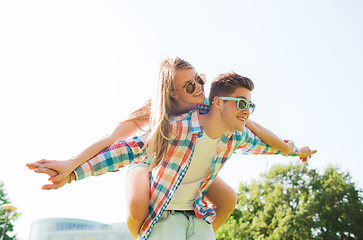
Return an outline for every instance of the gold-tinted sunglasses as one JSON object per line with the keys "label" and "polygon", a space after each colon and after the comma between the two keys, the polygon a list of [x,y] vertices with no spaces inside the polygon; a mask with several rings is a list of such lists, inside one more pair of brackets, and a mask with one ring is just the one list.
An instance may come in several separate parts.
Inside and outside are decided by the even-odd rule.
{"label": "gold-tinted sunglasses", "polygon": [[204,85],[206,81],[205,80],[205,75],[203,74],[196,74],[194,80],[190,81],[184,86],[182,90],[188,93],[189,94],[193,94],[196,88],[196,83],[201,84],[199,85]]}

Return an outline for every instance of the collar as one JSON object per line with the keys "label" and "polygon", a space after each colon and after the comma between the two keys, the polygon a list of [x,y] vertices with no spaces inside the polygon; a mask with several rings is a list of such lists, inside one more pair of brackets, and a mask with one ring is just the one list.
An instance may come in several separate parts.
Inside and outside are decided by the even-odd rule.
{"label": "collar", "polygon": [[[190,125],[191,129],[190,130],[192,134],[198,134],[198,137],[201,137],[203,134],[203,128],[201,124],[200,118],[200,114],[206,114],[204,110],[205,109],[200,109],[200,106],[197,106],[194,110],[175,116],[171,117],[170,120],[175,122],[180,121],[190,121]],[[221,138],[222,142],[226,143],[228,140],[233,134],[233,132],[227,131]],[[209,105],[201,104],[200,105],[207,106]]]}

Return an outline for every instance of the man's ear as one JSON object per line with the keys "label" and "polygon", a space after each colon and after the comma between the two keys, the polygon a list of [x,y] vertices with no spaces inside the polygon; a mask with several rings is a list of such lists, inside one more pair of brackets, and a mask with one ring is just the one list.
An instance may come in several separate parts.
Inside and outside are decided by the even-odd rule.
{"label": "man's ear", "polygon": [[215,96],[213,100],[213,107],[217,109],[221,109],[221,108],[223,104],[223,100],[216,96]]}

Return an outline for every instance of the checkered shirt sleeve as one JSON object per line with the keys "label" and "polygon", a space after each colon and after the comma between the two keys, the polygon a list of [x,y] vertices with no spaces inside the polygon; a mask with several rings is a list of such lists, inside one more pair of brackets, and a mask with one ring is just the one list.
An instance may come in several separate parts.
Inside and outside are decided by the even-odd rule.
{"label": "checkered shirt sleeve", "polygon": [[[236,140],[237,141],[241,143],[236,146],[236,148],[235,152],[240,154],[249,155],[257,155],[264,154],[269,155],[276,154],[280,154],[281,152],[277,149],[267,144],[260,139],[249,129],[245,127],[243,131],[241,132],[237,132],[234,136]],[[297,153],[298,149],[298,148],[294,147],[294,149]],[[291,156],[295,156],[297,155],[291,154],[289,155]]]}
{"label": "checkered shirt sleeve", "polygon": [[76,175],[76,180],[80,180],[90,176],[95,176],[103,174],[107,172],[112,172],[116,171],[120,168],[125,166],[133,162],[138,162],[139,158],[146,156],[146,151],[144,147],[143,147],[147,137],[148,132],[140,137],[135,137],[131,139],[127,140],[122,140],[117,143],[111,145],[103,150],[88,161],[75,169],[74,171]]}

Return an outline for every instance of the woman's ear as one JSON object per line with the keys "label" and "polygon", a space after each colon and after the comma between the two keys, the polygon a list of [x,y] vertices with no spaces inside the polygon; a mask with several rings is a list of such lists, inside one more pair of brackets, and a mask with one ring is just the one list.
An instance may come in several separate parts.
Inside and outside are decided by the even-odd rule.
{"label": "woman's ear", "polygon": [[175,90],[174,90],[170,92],[170,96],[174,99],[177,100],[178,98],[178,96]]}

